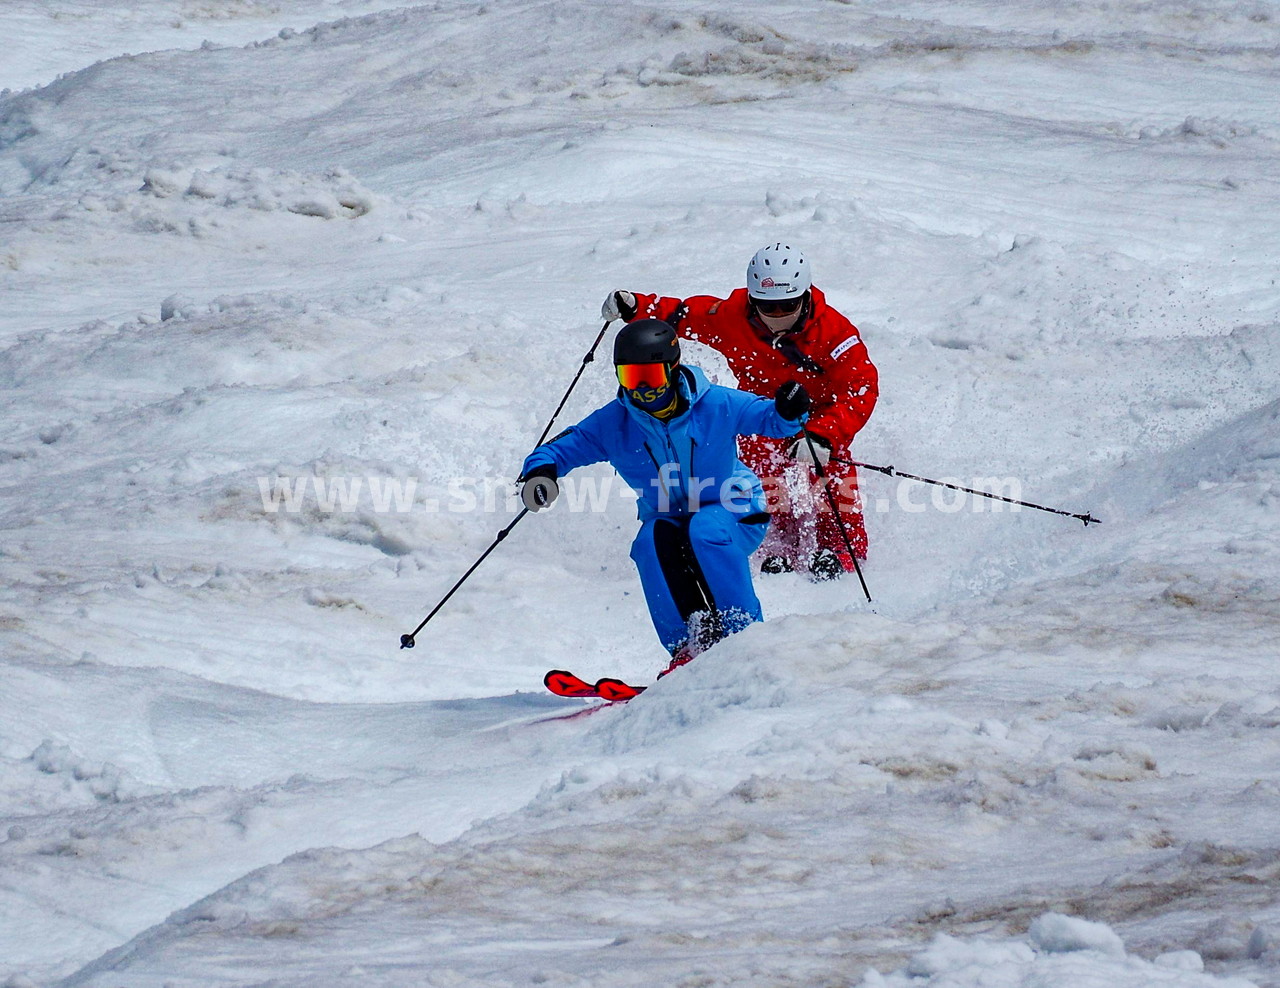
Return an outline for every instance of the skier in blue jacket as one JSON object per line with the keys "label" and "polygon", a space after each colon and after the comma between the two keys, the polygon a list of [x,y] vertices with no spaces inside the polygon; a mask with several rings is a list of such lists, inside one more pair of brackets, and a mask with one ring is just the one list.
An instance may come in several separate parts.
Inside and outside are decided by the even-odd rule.
{"label": "skier in blue jacket", "polygon": [[810,400],[799,382],[782,384],[774,401],[710,383],[699,368],[681,365],[679,345],[674,328],[663,320],[649,319],[628,323],[615,338],[614,363],[620,385],[617,398],[535,450],[524,460],[521,499],[532,512],[548,508],[558,495],[557,479],[577,467],[608,460],[637,495],[641,526],[631,548],[656,632],[673,659],[663,674],[690,660],[715,642],[764,617],[752,581],[749,558],[763,540],[770,521],[760,480],[737,458],[738,435],[793,436],[807,418]]}

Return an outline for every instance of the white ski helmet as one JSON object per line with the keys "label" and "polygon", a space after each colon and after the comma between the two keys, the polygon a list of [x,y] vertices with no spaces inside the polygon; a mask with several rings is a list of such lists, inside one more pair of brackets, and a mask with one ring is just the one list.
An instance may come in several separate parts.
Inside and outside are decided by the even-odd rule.
{"label": "white ski helmet", "polygon": [[797,249],[783,243],[775,243],[758,250],[749,263],[747,270],[747,287],[749,295],[753,298],[779,300],[799,297],[809,290],[812,284],[809,265],[803,254]]}

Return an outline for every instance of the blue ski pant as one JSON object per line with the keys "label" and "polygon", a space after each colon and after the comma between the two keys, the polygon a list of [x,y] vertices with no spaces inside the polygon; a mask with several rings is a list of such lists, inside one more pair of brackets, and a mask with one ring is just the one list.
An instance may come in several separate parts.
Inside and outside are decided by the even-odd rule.
{"label": "blue ski pant", "polygon": [[[750,555],[761,545],[769,525],[767,514],[745,516],[713,503],[689,515],[659,516],[645,521],[632,544],[630,556],[636,564],[654,627],[663,646],[672,654],[689,641],[693,625],[704,623],[709,616],[717,638],[740,631],[751,623],[763,620],[762,610],[752,582]],[[702,641],[703,648],[713,642]]]}

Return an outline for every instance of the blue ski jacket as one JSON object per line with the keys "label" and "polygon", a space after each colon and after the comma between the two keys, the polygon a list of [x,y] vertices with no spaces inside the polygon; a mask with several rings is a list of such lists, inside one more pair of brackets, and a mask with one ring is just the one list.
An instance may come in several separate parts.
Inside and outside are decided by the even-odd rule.
{"label": "blue ski jacket", "polygon": [[631,404],[620,387],[617,398],[535,450],[525,459],[522,475],[539,466],[554,465],[560,477],[578,467],[608,460],[638,496],[638,514],[641,522],[660,516],[687,515],[704,505],[719,504],[745,517],[767,511],[760,479],[737,458],[737,436],[755,434],[780,437],[796,434],[809,416],[790,421],[779,416],[773,400],[710,383],[700,368],[680,365],[677,385],[686,400],[686,411],[664,422]]}

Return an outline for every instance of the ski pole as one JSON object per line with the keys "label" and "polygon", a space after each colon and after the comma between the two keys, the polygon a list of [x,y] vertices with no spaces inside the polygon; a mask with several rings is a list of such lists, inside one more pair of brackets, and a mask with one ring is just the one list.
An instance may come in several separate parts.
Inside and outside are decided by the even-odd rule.
{"label": "ski pole", "polygon": [[893,466],[879,466],[857,461],[843,459],[832,456],[832,460],[838,463],[872,470],[891,476],[896,476],[988,498],[1081,520],[1086,527],[1090,524],[1101,524],[1101,520],[1088,513],[1075,513],[1063,510],[965,487],[896,470]]}
{"label": "ski pole", "polygon": [[836,502],[830,488],[830,481],[828,475],[817,454],[811,434],[806,429],[804,436],[818,476],[823,482],[823,488],[830,508],[835,516],[837,524],[859,580],[866,599],[870,604],[872,599],[855,551]]}
{"label": "ski pole", "polygon": [[565,405],[569,397],[585,370],[586,366],[594,360],[595,352],[602,340],[612,320],[606,320],[590,349],[584,357],[573,379],[534,447],[542,445],[550,431],[553,424]]}
{"label": "ski pole", "polygon": [[525,506],[506,527],[499,532],[494,540],[484,552],[412,632],[401,636],[400,641],[401,648],[413,648],[416,644],[415,637],[471,575],[497,546],[500,542],[504,540],[522,518],[531,510]]}
{"label": "ski pole", "polygon": [[[500,531],[490,545],[436,605],[417,627],[412,632],[401,636],[400,643],[402,649],[416,647],[416,636],[491,553],[507,536],[521,519],[530,511],[526,506],[517,515],[510,524]],[[568,398],[580,379],[587,365],[595,359],[595,352],[602,340],[612,320],[606,320],[591,347],[583,359],[573,379],[545,427],[535,446],[542,445],[553,424],[567,402]]]}

